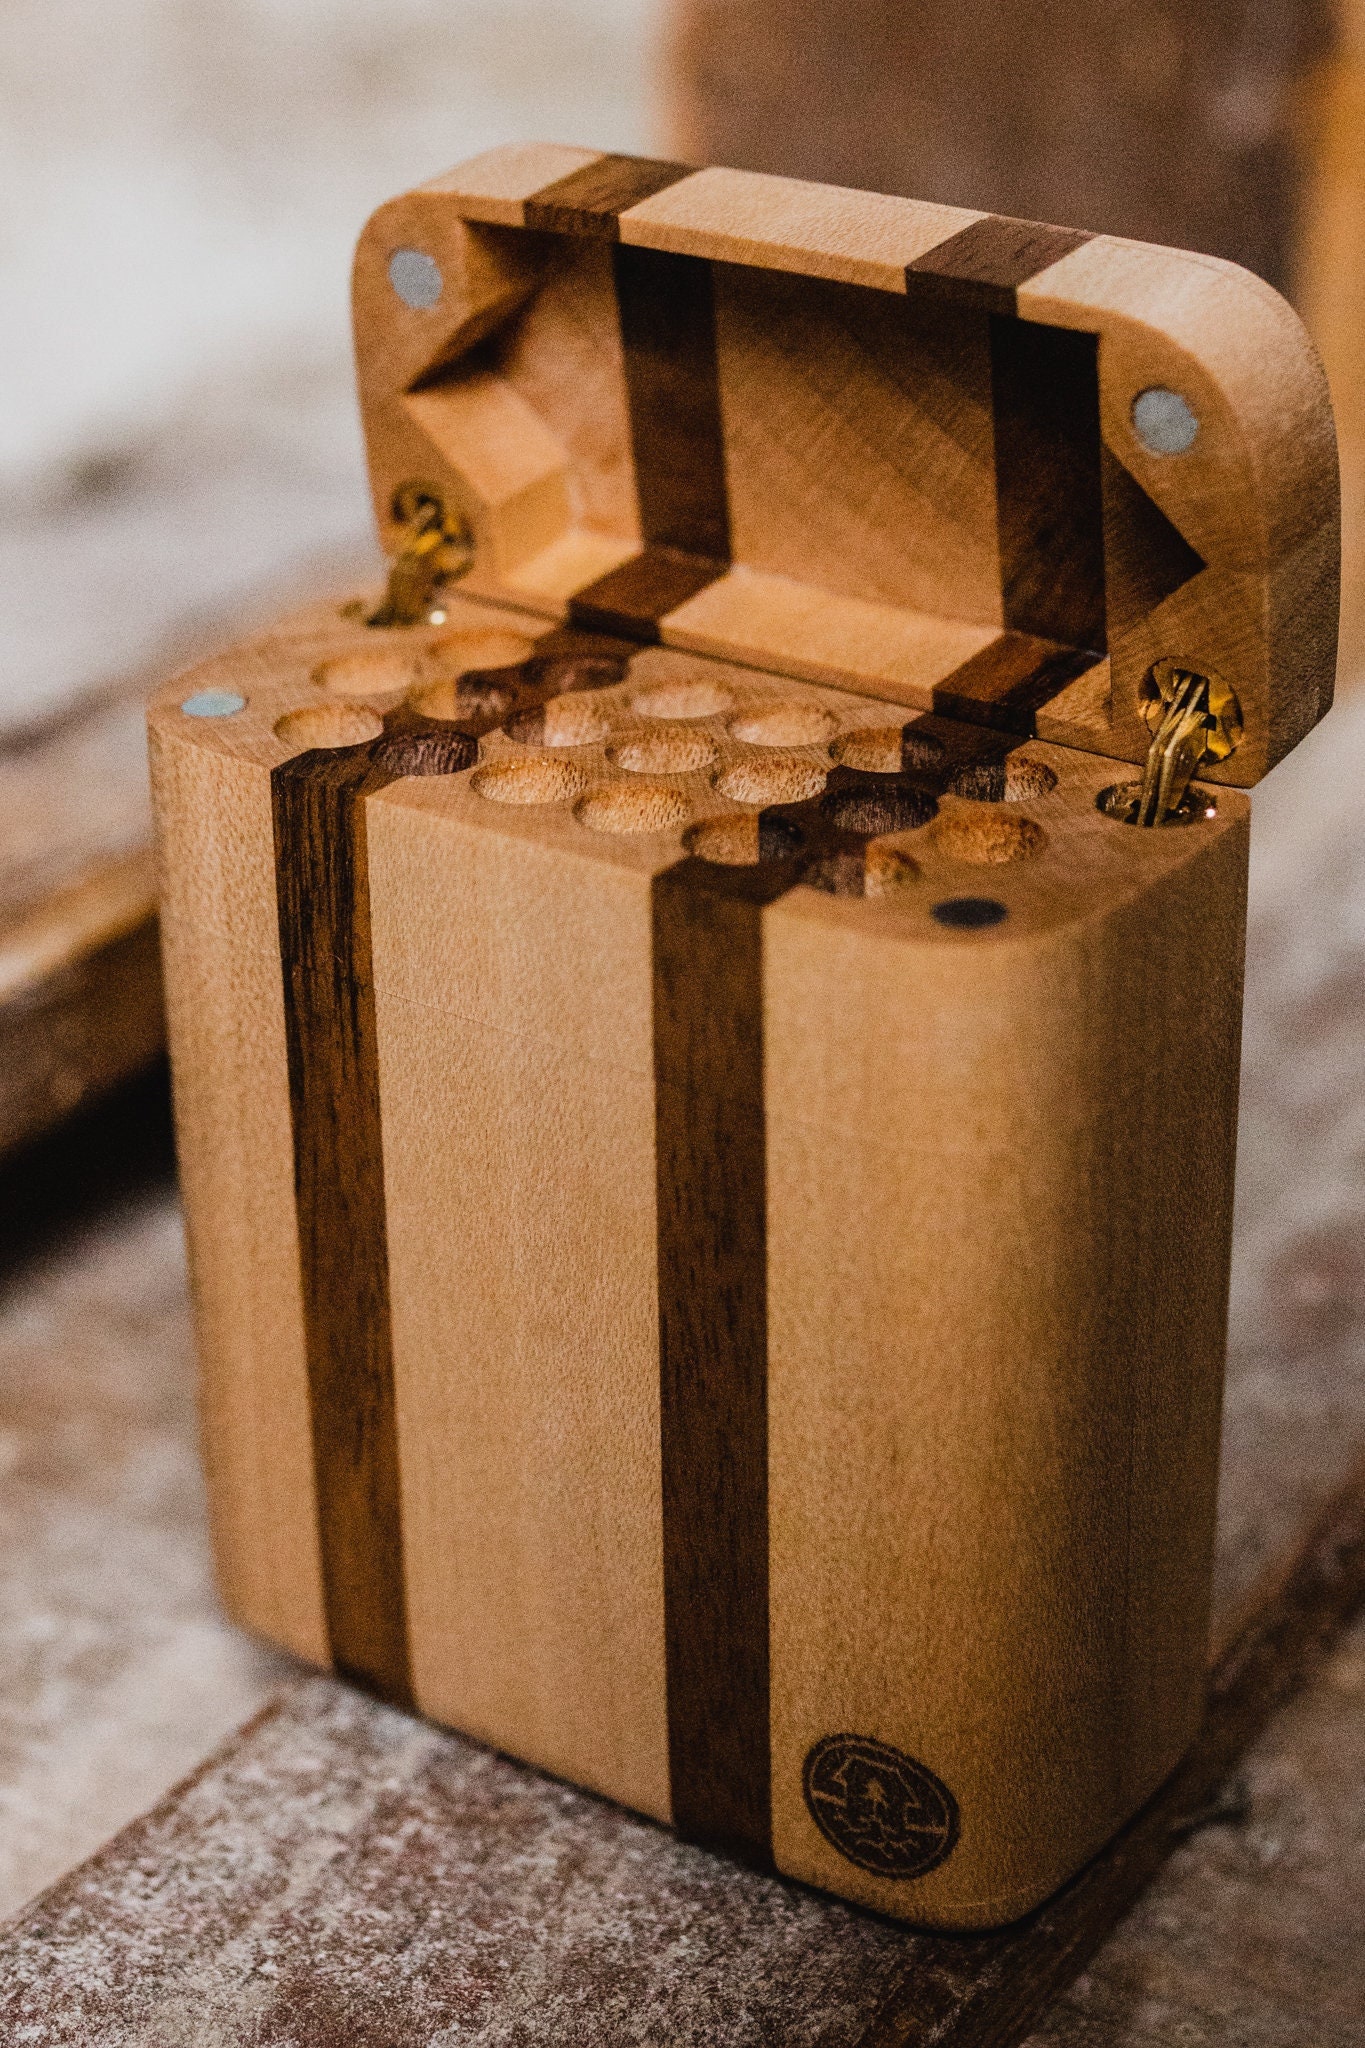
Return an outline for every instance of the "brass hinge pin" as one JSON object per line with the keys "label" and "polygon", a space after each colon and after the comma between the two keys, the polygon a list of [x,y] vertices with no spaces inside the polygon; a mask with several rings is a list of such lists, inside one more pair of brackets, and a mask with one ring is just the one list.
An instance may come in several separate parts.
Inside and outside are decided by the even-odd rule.
{"label": "brass hinge pin", "polygon": [[399,487],[393,502],[393,516],[403,535],[402,544],[390,567],[385,597],[365,622],[374,627],[411,626],[428,622],[440,585],[465,574],[474,562],[473,534],[463,516],[448,507],[441,491],[432,485],[410,483]]}

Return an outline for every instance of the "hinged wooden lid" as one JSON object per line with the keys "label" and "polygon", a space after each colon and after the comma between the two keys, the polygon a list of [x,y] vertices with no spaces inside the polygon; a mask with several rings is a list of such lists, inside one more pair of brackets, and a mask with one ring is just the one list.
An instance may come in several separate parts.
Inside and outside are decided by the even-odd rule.
{"label": "hinged wooden lid", "polygon": [[1287,303],[1257,278],[1222,260],[984,214],[750,174],[536,145],[499,148],[379,209],[360,238],[354,280],[359,379],[377,514],[393,546],[395,493],[413,481],[431,483],[469,519],[477,550],[464,590],[500,602],[1138,761],[1151,743],[1142,708],[1163,658],[1221,679],[1241,703],[1241,744],[1205,778],[1251,785],[1313,726],[1332,700],[1340,546],[1335,442],[1326,384],[1306,333]]}

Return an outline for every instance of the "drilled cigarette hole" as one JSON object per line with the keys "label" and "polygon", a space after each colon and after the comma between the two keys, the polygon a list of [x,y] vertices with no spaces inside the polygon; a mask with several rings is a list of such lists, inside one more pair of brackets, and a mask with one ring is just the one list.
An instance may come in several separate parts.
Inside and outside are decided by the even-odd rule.
{"label": "drilled cigarette hole", "polygon": [[609,757],[616,766],[632,774],[660,775],[695,771],[709,766],[715,759],[715,747],[703,732],[683,729],[662,729],[633,735],[610,750]]}
{"label": "drilled cigarette hole", "polygon": [[841,829],[870,836],[897,832],[922,826],[935,816],[937,805],[933,796],[911,788],[886,789],[873,786],[866,789],[844,789],[828,793],[823,801],[823,809],[832,822]]}
{"label": "drilled cigarette hole", "polygon": [[587,782],[583,771],[575,764],[552,754],[494,761],[478,769],[471,778],[471,786],[480,797],[503,804],[532,805],[564,802],[580,794]]}
{"label": "drilled cigarette hole", "polygon": [[660,684],[636,693],[631,700],[633,709],[643,717],[665,720],[687,720],[715,716],[729,709],[733,700],[729,692],[719,684],[705,679]]}
{"label": "drilled cigarette hole", "polygon": [[889,897],[920,878],[921,870],[918,862],[902,849],[883,843],[873,843],[867,849],[865,859],[864,894],[870,897]]}
{"label": "drilled cigarette hole", "polygon": [[866,887],[866,868],[863,850],[840,849],[827,852],[810,863],[806,868],[802,878],[808,885],[834,895],[845,897],[862,897]]}
{"label": "drilled cigarette hole", "polygon": [[506,632],[468,631],[444,634],[429,644],[422,658],[423,678],[434,681],[455,678],[476,670],[488,670],[520,665],[532,655],[535,643],[527,636]]}
{"label": "drilled cigarette hole", "polygon": [[817,796],[825,787],[827,772],[803,757],[775,754],[744,759],[733,764],[718,777],[716,786],[720,793],[734,801],[759,805],[798,802]]}
{"label": "drilled cigarette hole", "polygon": [[666,783],[651,782],[643,780],[599,784],[587,793],[576,806],[576,814],[580,822],[589,829],[602,833],[631,834],[659,832],[686,822],[691,814],[691,804],[682,793]]}
{"label": "drilled cigarette hole", "polygon": [[941,815],[934,824],[930,839],[935,852],[947,859],[974,865],[1002,864],[1039,855],[1046,847],[1047,835],[1033,820],[1008,815],[993,808]]}
{"label": "drilled cigarette hole", "polygon": [[375,648],[338,657],[323,663],[314,671],[313,680],[333,695],[343,697],[366,697],[407,690],[417,676],[417,665],[413,657],[395,649]]}
{"label": "drilled cigarette hole", "polygon": [[943,926],[960,929],[984,929],[1001,923],[1008,915],[1007,906],[995,899],[976,897],[957,897],[934,904],[931,910],[932,917]]}
{"label": "drilled cigarette hole", "polygon": [[745,866],[758,864],[760,856],[758,818],[740,815],[709,820],[691,828],[685,836],[684,843],[687,851],[696,857],[722,866]]}
{"label": "drilled cigarette hole", "polygon": [[[1110,786],[1102,791],[1096,799],[1097,808],[1105,815],[1125,824],[1136,824],[1142,785],[1135,781]],[[1191,786],[1178,807],[1163,817],[1162,826],[1181,826],[1214,818],[1217,811],[1216,798],[1208,791]]]}
{"label": "drilled cigarette hole", "polygon": [[609,736],[612,726],[610,714],[592,694],[567,693],[549,701],[546,705],[528,710],[510,721],[506,728],[509,736],[522,744],[535,747],[585,746],[597,743]]}
{"label": "drilled cigarette hole", "polygon": [[374,712],[356,705],[338,702],[311,705],[285,715],[274,726],[275,735],[299,752],[319,748],[340,748],[362,744],[380,737],[383,730],[382,720]]}
{"label": "drilled cigarette hole", "polygon": [[947,785],[953,794],[978,802],[1020,802],[1045,796],[1056,787],[1057,778],[1054,772],[1041,762],[1009,758],[1003,761],[974,763],[958,770]]}
{"label": "drilled cigarette hole", "polygon": [[1005,800],[1011,802],[1027,801],[1048,795],[1057,787],[1057,774],[1043,762],[1025,757],[1010,756],[1005,763],[1006,776]]}
{"label": "drilled cigarette hole", "polygon": [[837,729],[837,720],[817,704],[785,703],[745,712],[731,721],[729,729],[734,738],[752,745],[788,747],[824,744]]}
{"label": "drilled cigarette hole", "polygon": [[759,855],[761,862],[790,858],[799,852],[804,843],[804,836],[800,829],[792,820],[767,813],[759,815]]}
{"label": "drilled cigarette hole", "polygon": [[415,690],[410,694],[409,702],[426,717],[439,720],[467,720],[473,718],[496,721],[505,715],[513,701],[511,692],[477,673],[440,680]]}
{"label": "drilled cigarette hole", "polygon": [[835,760],[840,764],[859,771],[883,774],[900,773],[903,763],[901,726],[864,729],[847,734],[836,742],[833,751]]}

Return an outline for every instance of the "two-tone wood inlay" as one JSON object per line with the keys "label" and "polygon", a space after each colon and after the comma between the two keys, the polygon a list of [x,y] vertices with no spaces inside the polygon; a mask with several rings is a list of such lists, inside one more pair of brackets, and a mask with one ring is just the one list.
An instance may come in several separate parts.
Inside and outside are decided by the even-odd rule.
{"label": "two-tone wood inlay", "polygon": [[1017,289],[1093,238],[1087,232],[988,214],[910,263],[906,269],[906,289],[911,294],[923,292],[996,315],[1013,315],[1018,311]]}
{"label": "two-tone wood inlay", "polygon": [[339,1673],[389,1699],[413,1704],[404,1579],[366,832],[366,800],[401,777],[458,773],[475,763],[479,734],[567,689],[612,683],[625,671],[619,644],[565,631],[548,634],[523,668],[468,675],[462,682],[472,710],[465,720],[430,720],[403,705],[386,715],[382,737],[355,747],[305,752],[279,765],[271,775],[278,909],[305,1331],[325,1613],[333,1660]]}
{"label": "two-tone wood inlay", "polygon": [[401,775],[455,772],[475,759],[475,741],[451,727],[418,720],[405,708],[389,717],[383,737],[357,747],[298,755],[272,772],[278,902],[309,1384],[326,1619],[337,1671],[389,1698],[411,1704],[410,1660],[404,1596],[397,1450],[365,825],[365,799]]}

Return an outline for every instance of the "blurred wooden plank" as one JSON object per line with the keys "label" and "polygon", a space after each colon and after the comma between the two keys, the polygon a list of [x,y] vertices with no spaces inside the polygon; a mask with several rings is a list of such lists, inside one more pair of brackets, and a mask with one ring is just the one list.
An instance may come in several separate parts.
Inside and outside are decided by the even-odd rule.
{"label": "blurred wooden plank", "polygon": [[8,1150],[38,1135],[75,1109],[150,1065],[164,1047],[154,864],[149,848],[99,868],[29,910],[0,932],[0,1150]]}
{"label": "blurred wooden plank", "polygon": [[35,735],[12,740],[0,754],[0,1153],[28,1141],[155,1060],[164,1043],[150,822],[146,791],[141,688],[78,709]]}

